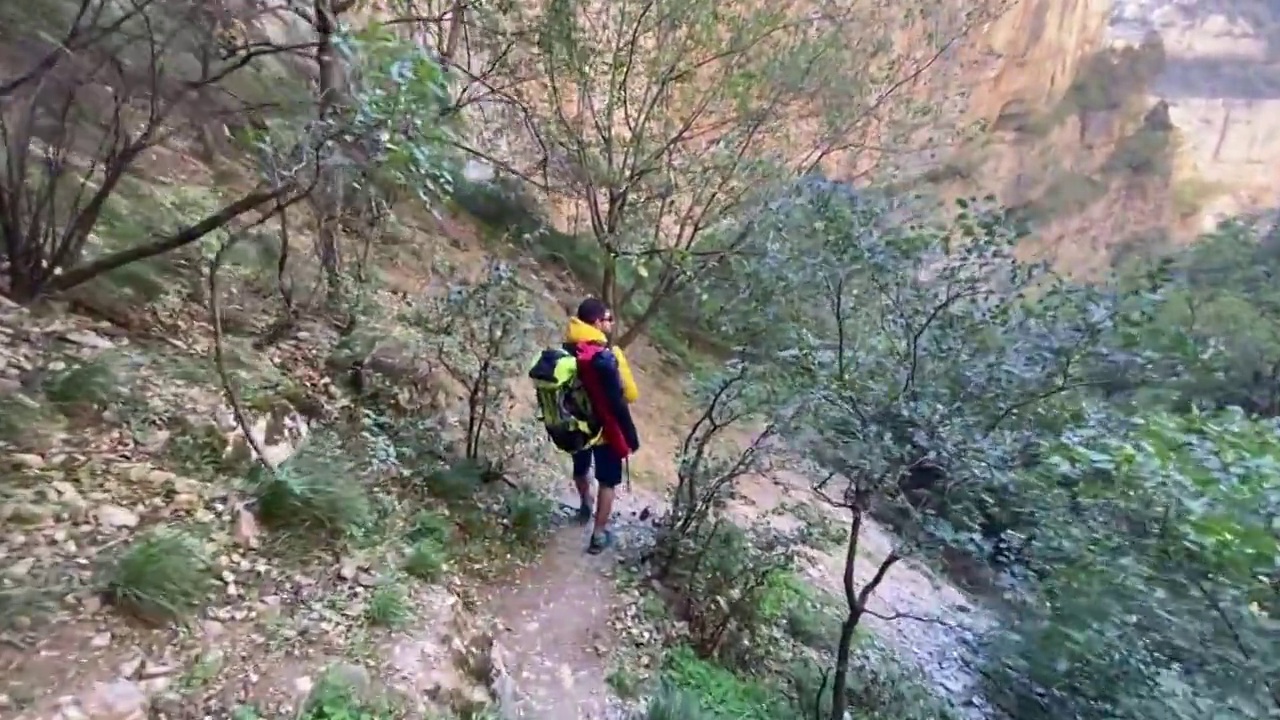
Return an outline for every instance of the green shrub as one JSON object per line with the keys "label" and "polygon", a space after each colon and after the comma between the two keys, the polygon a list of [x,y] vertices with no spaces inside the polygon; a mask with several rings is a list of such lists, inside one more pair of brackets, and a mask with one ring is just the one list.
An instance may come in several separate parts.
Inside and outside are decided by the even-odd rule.
{"label": "green shrub", "polygon": [[794,717],[787,699],[778,689],[765,681],[741,677],[724,667],[698,657],[689,646],[679,646],[668,653],[664,668],[666,677],[678,693],[668,698],[669,703],[662,706],[663,711],[687,712],[695,698],[703,714],[662,716],[662,717],[703,718],[721,720],[790,720]]}
{"label": "green shrub", "polygon": [[487,468],[482,461],[471,459],[460,459],[446,467],[430,473],[426,478],[426,487],[431,494],[449,503],[456,503],[470,500],[475,494],[484,480]]}
{"label": "green shrub", "polygon": [[308,697],[299,716],[300,720],[390,720],[397,717],[394,706],[385,698],[374,695],[350,679],[343,677],[338,672],[328,672],[321,680]]}
{"label": "green shrub", "polygon": [[544,540],[550,528],[556,504],[547,496],[534,490],[519,488],[507,496],[505,503],[505,512],[509,527],[515,540],[526,545],[539,543]]}
{"label": "green shrub", "polygon": [[447,566],[449,555],[445,547],[440,541],[428,538],[421,540],[414,544],[404,563],[404,570],[411,576],[427,582],[435,582],[442,576]]}
{"label": "green shrub", "polygon": [[659,690],[649,702],[644,715],[645,720],[719,720],[719,716],[704,709],[698,695],[691,691],[681,689],[669,683],[663,683]]}
{"label": "green shrub", "polygon": [[46,378],[42,388],[46,397],[65,413],[85,409],[102,410],[123,396],[119,384],[120,380],[114,364],[107,357],[98,357],[69,367]]}
{"label": "green shrub", "polygon": [[454,525],[452,520],[443,514],[430,510],[423,510],[415,514],[410,524],[410,529],[406,536],[410,542],[418,542],[428,540],[443,544],[447,543],[453,537]]}
{"label": "green shrub", "polygon": [[409,595],[405,587],[397,582],[389,582],[376,588],[371,594],[366,610],[366,618],[371,624],[394,629],[402,627],[407,624],[412,617],[412,607]]}
{"label": "green shrub", "polygon": [[156,529],[146,533],[133,542],[120,556],[108,571],[104,594],[113,605],[132,615],[151,622],[162,623],[181,619],[206,603],[213,588],[213,580],[209,562],[200,542],[186,533],[169,529]]}
{"label": "green shrub", "polygon": [[368,523],[373,515],[369,496],[350,457],[345,454],[333,437],[312,439],[287,461],[269,473],[256,468],[253,492],[257,500],[259,516],[268,524],[316,530],[333,535],[345,535]]}

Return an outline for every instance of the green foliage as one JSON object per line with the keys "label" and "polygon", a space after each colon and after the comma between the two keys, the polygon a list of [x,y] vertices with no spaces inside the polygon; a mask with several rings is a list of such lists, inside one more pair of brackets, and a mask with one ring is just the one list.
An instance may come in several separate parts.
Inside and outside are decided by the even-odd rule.
{"label": "green foliage", "polygon": [[1229,410],[1222,413],[1175,415],[1156,413],[1125,419],[1099,418],[1046,446],[1035,492],[1045,538],[1036,550],[1037,572],[1021,615],[1005,640],[1003,673],[1024,674],[1079,717],[1168,718],[1218,717],[1231,718],[1260,717],[1275,705],[1268,684],[1280,675],[1280,625],[1273,619],[1280,610],[1273,587],[1280,556],[1274,520],[1280,507],[1280,425]]}
{"label": "green foliage", "polygon": [[741,678],[725,668],[699,658],[691,648],[679,645],[667,654],[664,671],[673,688],[659,693],[655,701],[659,713],[655,715],[655,705],[650,706],[648,718],[678,718],[684,720],[775,720],[793,717],[788,701],[777,689],[763,683]]}
{"label": "green foliage", "polygon": [[1144,405],[1153,405],[1180,412],[1191,406],[1215,408],[1233,404],[1266,416],[1280,415],[1280,291],[1272,278],[1280,269],[1280,238],[1256,226],[1231,222],[1183,251],[1154,261],[1137,261],[1121,270],[1127,283],[1148,292],[1154,276],[1164,300],[1143,322],[1124,336],[1125,343],[1149,357],[1145,364],[1113,363],[1117,388]]}
{"label": "green foliage", "polygon": [[107,571],[105,581],[105,595],[115,606],[132,615],[151,622],[172,622],[186,617],[209,601],[214,584],[210,564],[199,540],[178,530],[162,528],[151,530],[136,540],[118,557]]}
{"label": "green foliage", "polygon": [[451,379],[460,385],[464,396],[464,446],[461,453],[464,460],[479,464],[484,474],[502,474],[510,471],[515,463],[526,459],[537,436],[532,424],[515,420],[509,412],[515,398],[507,380],[520,374],[534,351],[533,334],[535,316],[529,293],[520,283],[513,267],[501,261],[491,261],[477,280],[455,284],[444,294],[429,299],[416,317],[431,356]]}
{"label": "green foliage", "polygon": [[663,683],[656,694],[651,698],[645,710],[644,720],[718,720],[718,716],[703,707],[702,700],[696,691],[687,690],[668,683]]}
{"label": "green foliage", "polygon": [[1073,113],[1103,113],[1120,111],[1135,101],[1141,99],[1147,87],[1164,67],[1166,56],[1163,45],[1157,36],[1151,41],[1145,41],[1140,45],[1105,49],[1088,56],[1080,65],[1056,113],[1060,117]]}
{"label": "green foliage", "polygon": [[48,376],[42,386],[45,395],[48,399],[65,412],[74,412],[78,409],[103,410],[122,396],[119,373],[108,356],[78,363]]}
{"label": "green foliage", "polygon": [[65,421],[56,412],[25,395],[0,395],[0,447],[20,452],[39,450],[44,443],[46,435]]}
{"label": "green foliage", "polygon": [[833,602],[827,602],[811,597],[800,597],[795,604],[785,609],[784,629],[796,642],[816,650],[834,653],[839,638],[842,619],[839,610]]}
{"label": "green foliage", "polygon": [[642,689],[642,678],[626,667],[615,667],[605,679],[610,687],[621,699],[632,699],[638,697]]}
{"label": "green foliage", "polygon": [[414,544],[404,562],[404,569],[409,575],[427,582],[434,582],[441,579],[448,564],[449,554],[447,549],[439,540],[431,538],[424,538]]}
{"label": "green foliage", "polygon": [[949,701],[939,696],[936,689],[914,667],[898,659],[894,653],[873,642],[864,642],[859,647],[853,659],[847,694],[849,705],[855,717],[871,720],[959,720],[961,714]]}
{"label": "green foliage", "polygon": [[520,488],[513,491],[505,498],[504,509],[508,526],[516,542],[524,546],[535,546],[544,541],[551,527],[552,518],[557,505],[551,498],[540,492],[526,488]]}
{"label": "green foliage", "polygon": [[368,493],[362,482],[359,469],[336,436],[318,434],[312,436],[291,458],[270,473],[255,466],[256,481],[252,482],[252,491],[257,502],[258,514],[268,524],[316,531],[330,537],[343,537],[371,520],[373,513]]}
{"label": "green foliage", "polygon": [[454,157],[449,152],[454,135],[448,111],[452,104],[452,96],[444,70],[424,47],[407,41],[390,26],[372,22],[355,34],[342,36],[337,44],[351,66],[356,69],[350,100],[350,117],[344,118],[346,132],[369,153],[362,170],[371,182],[415,194],[419,199],[429,202],[448,196],[452,189]]}
{"label": "green foliage", "polygon": [[369,598],[365,614],[368,621],[372,624],[393,629],[397,629],[406,625],[413,618],[413,610],[409,594],[405,586],[397,582],[385,582],[374,589]]}
{"label": "green foliage", "polygon": [[429,541],[444,544],[448,543],[452,537],[454,529],[454,523],[445,515],[432,510],[423,510],[414,515],[411,521],[407,539],[413,542]]}
{"label": "green foliage", "polygon": [[[919,15],[948,14],[933,0],[904,13],[871,6],[843,9],[814,24],[804,8],[661,0],[641,12],[619,5],[600,6],[583,0],[557,0],[540,13],[525,13],[501,6],[477,13],[473,21],[496,37],[531,39],[528,55],[495,57],[491,77],[524,83],[532,75],[551,94],[546,104],[525,114],[524,121],[543,147],[563,148],[545,167],[547,190],[581,209],[583,224],[598,247],[602,297],[621,306],[632,300],[642,309],[621,341],[625,345],[660,308],[675,305],[693,280],[738,253],[744,236],[724,227],[757,212],[757,203],[767,203],[779,185],[815,170],[826,159],[854,159],[838,151],[863,133],[864,120],[873,111],[890,131],[882,140],[895,145],[929,123],[937,107],[879,91],[885,78],[908,73],[913,62],[890,40],[911,26]],[[942,49],[955,26],[921,39]],[[875,39],[850,45],[851,33],[865,34],[874,27]],[[800,139],[792,130],[801,117],[813,128]],[[895,155],[887,152],[880,160],[887,173]]]}
{"label": "green foliage", "polygon": [[300,715],[301,720],[390,720],[398,716],[392,704],[384,698],[376,696],[337,673],[332,672],[326,674],[307,699]]}
{"label": "green foliage", "polygon": [[447,466],[428,474],[425,480],[426,489],[439,499],[452,503],[458,503],[472,499],[484,480],[487,470],[480,461],[469,459],[459,459]]}

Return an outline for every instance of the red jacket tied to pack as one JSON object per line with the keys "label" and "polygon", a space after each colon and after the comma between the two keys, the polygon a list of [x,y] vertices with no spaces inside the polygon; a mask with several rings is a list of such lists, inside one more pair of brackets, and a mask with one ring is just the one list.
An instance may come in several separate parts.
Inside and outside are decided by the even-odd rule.
{"label": "red jacket tied to pack", "polygon": [[602,345],[595,343],[582,343],[577,346],[577,368],[583,387],[602,426],[602,443],[607,445],[618,454],[619,459],[626,459],[633,451],[623,427],[624,419],[619,417],[616,408],[620,399],[616,397],[618,390],[610,392],[602,381],[601,372],[595,362],[597,355],[607,349]]}

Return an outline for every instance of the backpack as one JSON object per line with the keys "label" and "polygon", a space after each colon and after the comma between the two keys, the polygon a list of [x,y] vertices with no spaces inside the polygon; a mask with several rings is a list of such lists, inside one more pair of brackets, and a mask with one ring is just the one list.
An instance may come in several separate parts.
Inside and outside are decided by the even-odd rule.
{"label": "backpack", "polygon": [[578,357],[561,347],[542,351],[529,372],[529,377],[533,380],[537,397],[538,417],[542,421],[553,444],[562,451],[572,454],[588,448],[601,433],[603,426],[593,411],[589,399],[578,374]]}

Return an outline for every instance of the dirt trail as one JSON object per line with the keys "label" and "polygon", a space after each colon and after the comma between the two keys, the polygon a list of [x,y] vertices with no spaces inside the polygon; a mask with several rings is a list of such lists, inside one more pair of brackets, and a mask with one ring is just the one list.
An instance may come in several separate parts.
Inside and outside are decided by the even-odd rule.
{"label": "dirt trail", "polygon": [[[625,717],[625,707],[612,695],[606,681],[611,669],[609,659],[617,639],[609,620],[619,599],[614,574],[618,565],[614,550],[593,557],[585,552],[589,532],[570,518],[574,505],[571,490],[563,499],[564,519],[539,562],[521,571],[510,583],[494,588],[484,609],[497,620],[497,643],[516,690],[514,718],[525,720],[561,720],[566,717],[593,720]],[[627,529],[641,522],[638,518],[644,507],[657,509],[658,496],[638,486],[632,492],[622,491],[616,501],[614,523],[620,546],[628,542]]]}

